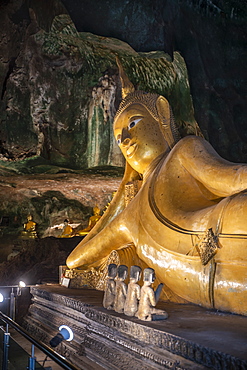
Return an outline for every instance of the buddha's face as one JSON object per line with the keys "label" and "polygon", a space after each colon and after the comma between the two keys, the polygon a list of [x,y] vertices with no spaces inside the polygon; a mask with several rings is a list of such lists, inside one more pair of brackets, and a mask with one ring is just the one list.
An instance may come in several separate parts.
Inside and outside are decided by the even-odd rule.
{"label": "buddha's face", "polygon": [[98,207],[94,207],[93,210],[94,215],[99,215],[100,213],[100,209]]}
{"label": "buddha's face", "polygon": [[120,148],[124,156],[132,168],[133,168],[140,173],[144,173],[149,164],[160,154],[168,149],[168,146],[161,131],[159,124],[151,115],[143,105],[139,104],[132,104],[123,111],[115,122],[114,125],[114,134]]}

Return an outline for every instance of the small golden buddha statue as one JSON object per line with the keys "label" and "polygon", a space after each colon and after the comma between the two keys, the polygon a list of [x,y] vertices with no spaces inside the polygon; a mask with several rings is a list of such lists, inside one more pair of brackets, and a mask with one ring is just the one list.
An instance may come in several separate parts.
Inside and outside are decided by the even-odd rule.
{"label": "small golden buddha statue", "polygon": [[[67,266],[71,269],[79,268],[86,271],[92,266],[99,272],[114,251],[122,255],[121,264],[126,264],[136,256],[149,267],[154,269],[158,280],[164,284],[163,293],[167,289],[181,299],[209,308],[247,315],[247,222],[247,165],[232,163],[220,157],[209,143],[203,138],[192,134],[180,139],[169,103],[165,97],[140,91],[136,91],[119,64],[123,98],[114,121],[114,135],[126,160],[125,174],[117,192],[107,210],[97,224],[72,252],[67,259]],[[141,180],[143,185],[125,207],[125,187],[128,183]],[[130,259],[130,245],[133,252]]]}
{"label": "small golden buddha statue", "polygon": [[21,233],[21,238],[25,239],[29,239],[29,238],[33,239],[37,238],[36,225],[36,224],[33,220],[33,218],[31,214],[30,213],[27,217],[27,221],[24,225],[24,229]]}
{"label": "small golden buddha statue", "polygon": [[152,285],[155,279],[155,271],[151,268],[145,268],[143,274],[143,278],[144,284],[141,289],[141,295],[138,310],[136,316],[141,320],[145,321],[149,321],[162,320],[167,319],[168,315],[166,311],[154,308],[158,301],[163,284],[160,284],[155,292],[151,285]]}
{"label": "small golden buddha statue", "polygon": [[64,221],[64,226],[62,232],[60,236],[62,238],[69,238],[73,236],[73,228],[69,225],[69,221],[70,220],[66,219]]}
{"label": "small golden buddha statue", "polygon": [[141,288],[138,282],[140,280],[142,269],[138,266],[133,265],[135,266],[131,266],[130,271],[130,281],[128,285],[127,294],[124,309],[124,314],[128,316],[135,316],[136,312],[138,311],[138,307],[139,301],[141,297]]}
{"label": "small golden buddha statue", "polygon": [[100,219],[101,218],[100,211],[100,210],[97,205],[93,209],[93,217],[92,215],[89,219],[88,226],[84,229],[80,230],[76,232],[76,235],[83,236],[87,235],[92,229]]}

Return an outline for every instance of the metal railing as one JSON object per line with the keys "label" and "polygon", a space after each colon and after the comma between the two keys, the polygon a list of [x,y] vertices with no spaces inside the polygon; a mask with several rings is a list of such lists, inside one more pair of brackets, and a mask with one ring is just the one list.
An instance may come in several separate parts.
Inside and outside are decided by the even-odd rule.
{"label": "metal railing", "polygon": [[36,339],[29,335],[27,331],[9,317],[0,311],[0,320],[6,323],[6,330],[4,331],[3,354],[2,370],[8,370],[8,360],[9,340],[10,336],[9,329],[9,325],[17,331],[31,343],[31,354],[28,365],[27,370],[35,370],[35,364],[36,360],[34,354],[34,350],[36,346],[39,349],[50,358],[59,365],[63,368],[69,370],[79,370],[84,369],[80,367],[80,369],[69,362],[62,356],[45,344]]}

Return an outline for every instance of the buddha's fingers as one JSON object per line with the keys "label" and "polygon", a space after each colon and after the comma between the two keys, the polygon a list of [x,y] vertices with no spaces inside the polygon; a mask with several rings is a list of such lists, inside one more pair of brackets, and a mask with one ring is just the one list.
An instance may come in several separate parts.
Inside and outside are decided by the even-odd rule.
{"label": "buddha's fingers", "polygon": [[111,251],[119,248],[126,243],[131,242],[128,230],[125,227],[119,228],[118,222],[115,220],[111,223],[103,230],[86,243],[83,243],[83,239],[71,253],[67,259],[66,263],[69,268],[76,268],[81,266],[93,264],[98,261],[110,254]]}

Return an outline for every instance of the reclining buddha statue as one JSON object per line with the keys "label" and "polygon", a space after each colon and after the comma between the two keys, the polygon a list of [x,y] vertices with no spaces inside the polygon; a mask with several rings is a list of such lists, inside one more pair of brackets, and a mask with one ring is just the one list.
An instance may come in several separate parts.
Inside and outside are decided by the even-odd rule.
{"label": "reclining buddha statue", "polygon": [[[121,256],[120,264],[139,264],[131,257],[136,256],[144,265],[154,269],[159,282],[163,283],[165,288],[183,300],[206,307],[247,315],[247,165],[232,163],[220,157],[209,143],[204,138],[194,135],[179,137],[170,106],[165,97],[156,94],[136,91],[119,63],[123,98],[114,120],[114,135],[126,161],[125,173],[119,188],[102,218],[84,240],[80,242],[67,259],[67,266],[71,269],[98,271],[106,264],[112,252],[117,251]],[[126,205],[125,198],[126,187],[138,183],[136,194]],[[133,255],[128,256],[131,249]]]}

